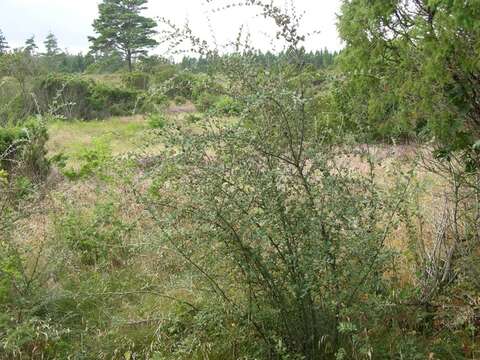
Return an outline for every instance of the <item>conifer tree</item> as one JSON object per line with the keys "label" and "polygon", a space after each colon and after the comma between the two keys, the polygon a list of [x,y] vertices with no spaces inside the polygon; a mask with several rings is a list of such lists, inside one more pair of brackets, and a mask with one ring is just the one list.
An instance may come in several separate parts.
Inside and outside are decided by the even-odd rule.
{"label": "conifer tree", "polygon": [[2,55],[6,54],[9,48],[9,46],[5,37],[1,29],[0,30],[0,55]]}
{"label": "conifer tree", "polygon": [[25,52],[31,55],[32,54],[37,50],[38,50],[38,46],[36,44],[34,35],[33,35],[25,41]]}
{"label": "conifer tree", "polygon": [[55,35],[51,32],[47,35],[45,42],[44,40],[44,44],[46,51],[46,55],[49,56],[53,56],[59,53],[60,50],[58,46],[58,41]]}
{"label": "conifer tree", "polygon": [[146,55],[147,49],[155,47],[158,43],[153,37],[156,33],[155,29],[158,24],[152,19],[141,15],[141,12],[146,9],[146,4],[149,0],[104,0],[99,6],[99,18],[94,21],[93,25],[95,32],[99,35],[96,37],[90,37],[92,51],[102,51],[106,49],[114,49],[120,52],[128,64],[129,70],[132,71],[133,65],[133,61],[137,55]]}

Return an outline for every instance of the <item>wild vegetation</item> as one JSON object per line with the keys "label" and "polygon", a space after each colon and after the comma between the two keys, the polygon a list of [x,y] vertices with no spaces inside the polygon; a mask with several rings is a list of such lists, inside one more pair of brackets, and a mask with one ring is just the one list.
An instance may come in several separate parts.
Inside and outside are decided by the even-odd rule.
{"label": "wild vegetation", "polygon": [[[301,20],[293,10],[258,0],[236,3],[209,1],[212,13],[235,12],[238,6],[249,7],[274,27],[281,52],[256,49],[242,31],[225,52],[196,35],[195,30],[161,18],[158,23],[141,15],[147,0],[103,0],[90,55],[63,54],[53,33],[45,42],[46,53],[39,53],[33,36],[22,49],[10,49],[4,34],[0,39],[0,359],[269,359],[276,360],[357,359],[477,359],[480,355],[480,55],[480,5],[475,2],[409,0],[398,2],[379,0],[343,0],[338,27],[346,46],[341,52],[305,51]],[[158,43],[167,44],[172,53],[190,52],[176,62],[145,52]]]}

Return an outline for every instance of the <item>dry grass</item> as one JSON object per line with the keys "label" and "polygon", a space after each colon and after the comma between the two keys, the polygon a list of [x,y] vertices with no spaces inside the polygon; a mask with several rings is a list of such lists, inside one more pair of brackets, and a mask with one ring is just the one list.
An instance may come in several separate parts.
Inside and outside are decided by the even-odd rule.
{"label": "dry grass", "polygon": [[113,73],[115,74],[87,74],[83,75],[85,78],[94,80],[95,81],[100,83],[104,83],[115,86],[121,86],[123,85],[122,80],[122,75],[117,73],[118,74]]}
{"label": "dry grass", "polygon": [[186,102],[185,104],[177,105],[172,103],[168,109],[167,108],[167,112],[170,114],[189,113],[194,113],[198,112],[194,104],[190,102]]}
{"label": "dry grass", "polygon": [[[445,179],[425,169],[419,157],[421,151],[428,156],[430,151],[417,145],[376,145],[372,146],[362,145],[354,149],[347,149],[344,154],[336,159],[336,163],[349,168],[355,173],[367,176],[372,169],[376,184],[384,191],[386,196],[394,196],[397,200],[407,200],[403,205],[402,216],[397,215],[392,219],[387,216],[385,220],[392,227],[386,240],[386,246],[401,254],[397,259],[396,266],[396,275],[402,284],[414,283],[415,256],[419,255],[418,250],[424,247],[428,251],[433,245],[436,234],[436,223],[446,205],[445,201],[449,188]],[[408,185],[408,191],[404,194],[393,193],[399,184]]]}
{"label": "dry grass", "polygon": [[[355,151],[362,150],[370,154],[378,184],[388,192],[395,186],[402,177],[411,176],[411,189],[415,193],[411,206],[415,206],[416,215],[411,225],[417,235],[422,237],[422,241],[427,245],[431,243],[435,230],[435,221],[442,207],[445,203],[445,193],[447,186],[443,180],[419,166],[416,154],[419,149],[415,146],[395,146],[379,145],[365,149],[361,146]],[[147,160],[163,152],[164,147],[158,140],[152,145],[147,142],[148,125],[144,117],[138,116],[114,118],[105,121],[89,122],[57,122],[50,125],[50,140],[48,144],[49,155],[63,153],[75,159],[82,150],[94,145],[95,141],[101,140],[106,142],[110,147],[113,155],[119,156],[133,151]],[[96,202],[95,186],[91,187],[86,181],[75,185],[64,183],[60,183],[56,193],[87,206],[89,201]],[[411,239],[405,223],[399,222],[387,239],[388,246],[404,254],[411,251],[410,243]],[[187,104],[183,107],[173,107],[166,113],[170,120],[182,125],[182,129],[186,131],[195,131],[196,125],[187,123],[185,118],[194,108]],[[366,174],[369,170],[369,165],[366,157],[357,154],[342,157],[339,161],[351,168],[355,172]],[[412,268],[412,256],[400,256],[402,263],[397,264],[403,282],[411,282],[413,277]],[[31,229],[28,233],[32,235],[38,227],[32,223]],[[32,217],[31,221],[38,223],[43,220]],[[40,231],[38,237],[46,232]],[[134,216],[135,211],[129,215]]]}

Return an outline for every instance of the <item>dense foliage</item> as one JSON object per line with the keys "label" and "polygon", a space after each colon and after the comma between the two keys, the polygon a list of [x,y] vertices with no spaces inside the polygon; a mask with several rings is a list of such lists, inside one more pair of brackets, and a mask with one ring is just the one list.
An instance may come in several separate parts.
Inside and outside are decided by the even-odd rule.
{"label": "dense foliage", "polygon": [[155,47],[159,43],[152,37],[156,33],[155,29],[157,25],[154,20],[141,15],[141,11],[146,9],[145,5],[148,0],[104,0],[99,6],[99,18],[94,21],[93,26],[94,30],[98,33],[98,37],[90,37],[89,39],[92,43],[92,49],[95,51],[109,50],[114,49],[122,53],[128,64],[129,70],[132,71],[133,67],[132,62],[137,56],[146,54],[148,48]]}
{"label": "dense foliage", "polygon": [[344,0],[338,26],[346,47],[339,54],[325,50],[307,53],[304,46],[308,36],[301,31],[301,14],[265,0],[208,1],[216,13],[231,12],[244,5],[274,26],[280,52],[256,50],[245,33],[221,50],[195,34],[195,30],[163,19],[161,39],[177,55],[186,49],[193,57],[185,56],[180,64],[144,52],[156,42],[152,39],[155,22],[140,15],[147,0],[103,0],[95,27],[94,51],[88,55],[63,54],[53,34],[48,35],[45,54],[39,53],[33,36],[22,49],[0,51],[0,359],[314,360],[321,359],[477,359],[480,355],[480,263],[479,76],[480,6],[475,2],[448,0]]}
{"label": "dense foliage", "polygon": [[340,61],[347,76],[347,83],[339,92],[339,101],[345,117],[360,128],[369,127],[375,136],[412,138],[416,135],[426,135],[435,137],[450,151],[471,147],[479,137],[480,115],[478,88],[480,84],[480,61],[478,49],[480,42],[480,7],[477,2],[443,1],[355,1],[344,1],[339,26],[340,34],[347,44]]}
{"label": "dense foliage", "polygon": [[111,86],[104,84],[99,84],[92,80],[74,76],[53,75],[49,75],[37,80],[37,84],[34,89],[39,110],[43,114],[50,114],[68,119],[82,119],[87,120],[131,114],[135,112],[137,106],[141,108],[140,92],[133,89]]}
{"label": "dense foliage", "polygon": [[46,150],[45,148],[48,137],[47,130],[44,123],[41,119],[31,118],[21,126],[0,127],[0,171],[2,171],[2,181],[18,179],[20,176],[28,178],[30,181],[39,182],[45,179],[49,170],[49,164],[46,158]]}

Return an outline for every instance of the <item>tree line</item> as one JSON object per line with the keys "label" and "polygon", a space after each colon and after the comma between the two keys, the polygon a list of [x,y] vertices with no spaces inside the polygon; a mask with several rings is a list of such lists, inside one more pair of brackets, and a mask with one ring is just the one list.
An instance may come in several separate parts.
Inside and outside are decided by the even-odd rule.
{"label": "tree line", "polygon": [[[93,27],[98,36],[88,37],[91,44],[90,51],[86,54],[70,54],[61,50],[55,35],[51,31],[43,43],[45,51],[40,54],[34,35],[27,39],[23,47],[13,51],[17,52],[21,51],[30,56],[41,57],[47,60],[50,70],[69,73],[81,73],[91,66],[92,71],[113,72],[123,69],[125,62],[129,72],[133,71],[135,62],[140,59],[145,60],[148,56],[148,50],[154,48],[160,44],[155,39],[157,23],[154,19],[140,15],[147,7],[148,0],[137,0],[133,1],[121,0],[105,0],[98,5],[99,17],[93,21]],[[323,68],[333,65],[337,52],[331,52],[326,48],[321,50],[305,52],[303,56],[305,62],[319,68]],[[181,68],[204,72],[208,67],[208,58],[184,56],[179,62]],[[277,53],[258,51],[254,56],[258,63],[266,66],[289,56],[285,51]],[[0,28],[0,55],[7,54],[10,48],[6,39]]]}

